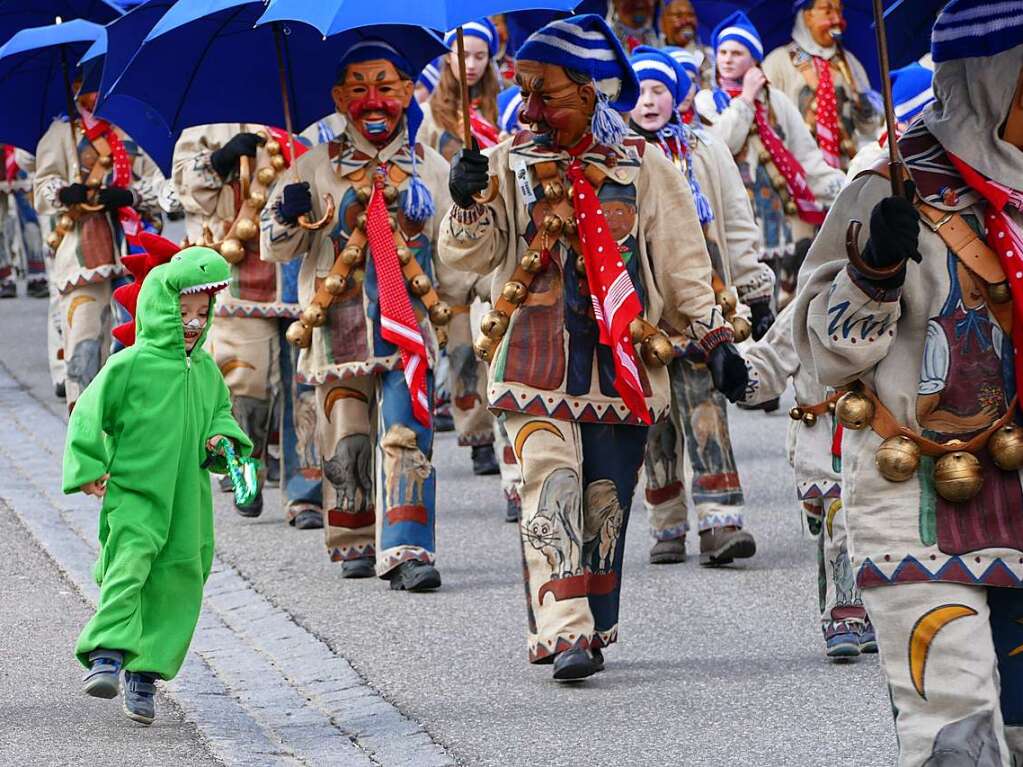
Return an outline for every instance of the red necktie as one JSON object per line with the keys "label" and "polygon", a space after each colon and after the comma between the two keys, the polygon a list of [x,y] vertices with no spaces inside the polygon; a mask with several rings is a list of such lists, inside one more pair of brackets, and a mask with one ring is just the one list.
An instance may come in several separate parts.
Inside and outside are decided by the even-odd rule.
{"label": "red necktie", "polygon": [[817,141],[825,160],[831,167],[841,168],[838,115],[835,89],[829,62],[821,57],[814,57],[814,64],[818,78],[817,99]]}

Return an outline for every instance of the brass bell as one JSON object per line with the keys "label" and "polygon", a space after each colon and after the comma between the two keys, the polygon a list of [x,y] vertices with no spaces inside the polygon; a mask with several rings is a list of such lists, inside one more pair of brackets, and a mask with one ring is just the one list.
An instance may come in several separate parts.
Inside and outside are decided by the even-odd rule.
{"label": "brass bell", "polygon": [[396,216],[392,214],[388,218],[391,231],[397,233],[399,224],[398,225],[398,220]]}
{"label": "brass bell", "polygon": [[111,155],[100,155],[97,160],[98,164],[103,168],[108,169],[113,166],[113,159]]}
{"label": "brass bell", "polygon": [[577,228],[575,221],[571,220],[564,220],[562,230],[565,235],[570,237],[575,235]]}
{"label": "brass bell", "polygon": [[435,327],[434,332],[439,347],[443,349],[447,346],[448,340],[448,335],[446,327]]}
{"label": "brass bell", "polygon": [[445,301],[437,300],[429,309],[429,315],[432,324],[436,326],[444,326],[448,324],[452,317],[452,312],[450,307]]}
{"label": "brass bell", "polygon": [[102,180],[94,178],[86,179],[86,186],[91,190],[98,190],[102,185]]}
{"label": "brass bell", "polygon": [[272,156],[281,154],[282,148],[280,142],[274,139],[270,139],[265,142],[264,147],[267,153]]}
{"label": "brass bell", "polygon": [[229,263],[235,264],[245,259],[245,249],[240,239],[230,238],[223,241],[219,247],[219,252]]}
{"label": "brass bell", "polygon": [[266,187],[270,186],[276,178],[277,174],[276,170],[272,167],[262,167],[257,172],[256,177],[259,183]]}
{"label": "brass bell", "polygon": [[583,255],[579,255],[576,259],[574,265],[576,273],[582,277],[586,278],[586,264],[585,259]]}
{"label": "brass bell", "polygon": [[535,250],[527,250],[520,261],[520,265],[525,272],[532,274],[539,272],[542,267],[542,257],[540,252]]}
{"label": "brass bell", "polygon": [[803,414],[801,419],[804,425],[808,427],[812,427],[816,425],[818,418],[816,414],[808,411]]}
{"label": "brass bell", "polygon": [[784,212],[788,215],[796,215],[798,212],[798,208],[795,202],[790,199],[785,201],[784,206]]}
{"label": "brass bell", "polygon": [[57,228],[64,232],[68,232],[73,230],[75,226],[75,221],[69,214],[63,214],[58,218]]}
{"label": "brass bell", "polygon": [[858,392],[850,391],[845,394],[837,401],[836,410],[836,415],[841,424],[846,428],[854,430],[860,430],[868,426],[874,417],[874,405],[867,397]]}
{"label": "brass bell", "polygon": [[998,467],[1006,471],[1016,471],[1023,467],[1023,429],[1016,425],[1010,423],[995,431],[989,439],[987,447],[994,462]]}
{"label": "brass bell", "polygon": [[346,280],[339,275],[335,274],[329,274],[324,279],[323,286],[326,291],[332,295],[337,296],[344,292],[346,285]]}
{"label": "brass bell", "polygon": [[797,406],[790,409],[789,413],[789,417],[794,421],[799,421],[803,418],[803,413],[802,409]]}
{"label": "brass bell", "polygon": [[502,297],[510,303],[517,305],[523,302],[527,294],[527,289],[525,285],[518,281],[513,280],[506,283],[502,289]]}
{"label": "brass bell", "polygon": [[289,343],[299,348],[308,348],[311,346],[312,334],[312,329],[304,324],[300,321],[294,321],[288,328],[286,332],[286,338]]}
{"label": "brass bell", "polygon": [[960,503],[970,500],[980,489],[983,483],[983,470],[978,459],[971,453],[956,451],[940,457],[935,464],[934,475],[934,485],[937,492],[942,498],[953,503]]}
{"label": "brass bell", "polygon": [[301,318],[303,324],[312,327],[318,327],[323,326],[326,322],[327,317],[326,312],[323,307],[316,303],[312,303],[302,311]]}
{"label": "brass bell", "polygon": [[371,195],[371,187],[367,186],[356,188],[356,198],[361,204],[366,205]]}
{"label": "brass bell", "polygon": [[485,362],[491,362],[494,352],[498,346],[498,342],[484,335],[480,335],[476,340],[474,344],[474,350],[478,358]]}
{"label": "brass bell", "polygon": [[989,284],[987,288],[988,298],[993,302],[999,304],[1005,303],[1012,300],[1012,296],[1010,287],[1007,281]]}
{"label": "brass bell", "polygon": [[633,344],[641,343],[647,335],[648,324],[644,322],[641,318],[637,317],[630,322],[629,328],[630,338]]}
{"label": "brass bell", "polygon": [[500,339],[506,333],[510,319],[508,315],[498,310],[492,310],[483,316],[481,320],[481,330],[483,335],[496,341]]}
{"label": "brass bell", "polygon": [[406,247],[398,247],[396,250],[399,262],[403,266],[408,264],[412,258],[412,251]]}
{"label": "brass bell", "polygon": [[735,312],[737,305],[737,299],[732,291],[726,289],[717,294],[715,298],[717,304],[720,308],[725,317],[729,317]]}
{"label": "brass bell", "polygon": [[271,157],[271,165],[273,169],[279,172],[284,170],[287,164],[283,156],[279,154]]}
{"label": "brass bell", "polygon": [[253,209],[257,211],[262,210],[267,201],[267,197],[265,193],[261,191],[251,191],[248,198],[248,202]]}
{"label": "brass bell", "polygon": [[344,248],[340,254],[342,263],[347,266],[351,267],[362,263],[364,256],[364,252],[362,248],[354,245],[349,245]]}
{"label": "brass bell", "polygon": [[414,276],[409,282],[409,286],[413,294],[420,297],[429,293],[432,288],[432,284],[429,278],[425,274],[421,273]]}
{"label": "brass bell", "polygon": [[644,362],[650,367],[665,366],[671,362],[674,357],[674,347],[668,338],[664,335],[660,333],[655,333],[646,338],[641,345],[641,352]]}
{"label": "brass bell", "polygon": [[392,185],[386,185],[383,190],[384,201],[389,204],[394,202],[398,197],[398,188]]}
{"label": "brass bell", "polygon": [[740,343],[750,337],[752,330],[752,326],[750,322],[743,317],[739,316],[735,316],[731,318],[730,323],[732,325],[734,340]]}
{"label": "brass bell", "polygon": [[362,212],[357,215],[356,220],[356,228],[361,230],[365,230],[367,219],[367,214],[364,212]]}
{"label": "brass bell", "polygon": [[59,247],[63,239],[63,235],[58,229],[50,232],[46,240],[48,247],[52,250],[56,251]]}
{"label": "brass bell", "polygon": [[909,480],[915,473],[919,465],[920,451],[918,444],[911,439],[903,435],[897,435],[884,440],[875,454],[875,464],[880,474],[886,479],[892,482],[903,482]]}
{"label": "brass bell", "polygon": [[244,241],[250,241],[259,235],[259,228],[255,221],[245,218],[241,218],[236,223],[234,229],[237,236]]}
{"label": "brass bell", "polygon": [[565,187],[559,182],[555,181],[546,183],[543,187],[544,197],[552,202],[556,202],[564,196],[565,192]]}
{"label": "brass bell", "polygon": [[827,406],[827,410],[829,414],[834,414],[836,410],[836,401],[830,401]]}
{"label": "brass bell", "polygon": [[559,235],[562,230],[564,222],[560,217],[554,214],[549,214],[544,216],[542,227],[548,234],[555,236]]}

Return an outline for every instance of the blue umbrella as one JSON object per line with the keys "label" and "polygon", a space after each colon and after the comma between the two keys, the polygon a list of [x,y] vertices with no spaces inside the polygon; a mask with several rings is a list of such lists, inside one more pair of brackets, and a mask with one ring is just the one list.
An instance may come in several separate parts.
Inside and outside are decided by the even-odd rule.
{"label": "blue umbrella", "polygon": [[949,0],[897,0],[885,12],[885,24],[887,29],[890,59],[892,68],[900,68],[918,60],[930,51],[931,31],[938,15]]}
{"label": "blue umbrella", "polygon": [[105,24],[117,18],[122,12],[116,5],[108,0],[0,0],[0,44],[7,42],[14,34],[23,29],[53,24],[58,17],[66,22],[75,19],[83,19],[100,24]]}
{"label": "blue umbrella", "polygon": [[[53,119],[63,114],[75,114],[71,88],[72,73],[77,61],[96,40],[106,35],[103,26],[79,19],[61,24],[25,29],[15,34],[0,50],[0,102],[18,107],[0,110],[0,142],[11,144],[34,153],[38,142],[49,127]],[[70,121],[69,126],[74,137],[74,123]]]}

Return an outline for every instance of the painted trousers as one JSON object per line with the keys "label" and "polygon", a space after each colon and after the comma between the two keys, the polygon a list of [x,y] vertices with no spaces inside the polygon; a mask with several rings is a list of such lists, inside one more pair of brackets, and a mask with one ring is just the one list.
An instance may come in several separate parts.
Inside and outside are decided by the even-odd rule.
{"label": "painted trousers", "polygon": [[509,412],[502,415],[507,433],[518,458],[522,477],[522,512],[520,526],[527,605],[529,662],[544,662],[563,650],[607,646],[617,640],[621,578],[628,516],[649,429],[644,427],[571,422]]}
{"label": "painted trousers", "polygon": [[1023,758],[1023,628],[1023,589],[972,586],[950,583],[913,583],[864,589],[863,597],[876,631],[881,660],[889,685],[899,745],[899,767],[934,767],[958,765],[973,767],[1011,767]]}
{"label": "painted trousers", "polygon": [[514,449],[508,437],[502,418],[495,421],[495,450],[498,460],[500,471],[502,491],[507,501],[521,508],[521,491],[522,479]]}
{"label": "painted trousers", "polygon": [[842,628],[843,623],[863,624],[866,619],[866,613],[848,554],[847,543],[848,537],[845,519],[845,511],[840,497],[806,499],[802,503],[810,531],[817,537],[818,588],[821,626],[826,637]]}
{"label": "painted trousers", "polygon": [[[333,562],[376,556],[376,573],[382,577],[406,560],[419,560],[433,565],[435,558],[435,516],[436,474],[431,462],[433,431],[417,421],[412,413],[409,391],[401,369],[380,374],[323,384],[316,387],[317,412],[322,416],[318,430],[323,466],[326,547]],[[432,397],[432,375],[428,379],[428,397]]]}
{"label": "painted trousers", "polygon": [[645,504],[653,537],[658,540],[681,539],[689,529],[686,490],[686,448],[692,469],[691,492],[696,508],[699,532],[726,526],[742,527],[744,500],[729,436],[726,398],[715,389],[708,366],[683,357],[674,359],[669,368],[672,404],[670,416],[651,427],[645,458],[646,478]]}
{"label": "painted trousers", "polygon": [[66,383],[66,397],[69,411],[81,393],[97,374],[109,355],[112,323],[112,286],[109,279],[69,289],[60,296],[60,303]]}
{"label": "painted trousers", "polygon": [[233,415],[254,444],[253,456],[265,461],[268,441],[274,431],[280,438],[281,486],[288,523],[303,509],[322,507],[321,464],[317,441],[317,414],[314,388],[297,383],[293,375],[298,352],[283,336],[291,319],[217,317],[212,328],[213,355],[231,392]]}
{"label": "painted trousers", "polygon": [[43,243],[38,216],[32,206],[28,192],[20,190],[0,193],[0,264],[0,284],[13,279],[15,268],[23,272],[29,281],[40,281],[46,278]]}
{"label": "painted trousers", "polygon": [[[47,356],[51,382],[55,386],[66,381],[66,376],[64,355],[63,324],[61,306],[61,295],[54,284],[53,280],[49,280],[48,320],[47,325]],[[48,255],[45,260],[47,270],[52,272],[53,264],[52,255]]]}

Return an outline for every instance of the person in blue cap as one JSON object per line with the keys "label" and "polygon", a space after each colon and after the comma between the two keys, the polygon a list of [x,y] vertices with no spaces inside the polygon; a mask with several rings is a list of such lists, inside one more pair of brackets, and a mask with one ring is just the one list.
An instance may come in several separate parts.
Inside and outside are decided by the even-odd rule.
{"label": "person in blue cap", "polygon": [[842,172],[828,165],[796,108],[785,94],[769,85],[759,65],[763,59],[763,45],[758,32],[744,12],[736,11],[715,28],[713,38],[717,67],[717,86],[712,90],[704,90],[696,95],[696,110],[713,133],[723,139],[735,158],[761,228],[762,244],[761,259],[769,263],[778,275],[778,304],[782,308],[792,296],[799,266],[826,211],[845,182]]}
{"label": "person in blue cap", "polygon": [[[345,130],[336,140],[314,147],[297,159],[297,176],[306,182],[276,184],[261,214],[260,256],[267,262],[302,261],[297,281],[302,314],[288,329],[287,339],[300,349],[296,379],[314,387],[320,454],[322,461],[326,543],[330,559],[342,563],[342,578],[380,577],[397,590],[430,591],[442,585],[436,565],[435,524],[436,477],[431,462],[433,435],[431,409],[438,340],[451,313],[434,288],[435,278],[443,288],[443,275],[434,268],[434,250],[439,222],[434,205],[447,206],[447,162],[433,150],[415,141],[421,113],[413,97],[415,72],[397,49],[382,40],[367,39],[352,46],[339,64],[332,100],[346,119]],[[326,226],[316,226],[327,211]]]}
{"label": "person in blue cap", "polygon": [[524,128],[520,121],[520,115],[523,104],[521,89],[516,85],[511,85],[500,93],[498,97],[498,118],[502,141],[515,135]]}
{"label": "person in blue cap", "polygon": [[699,16],[693,0],[665,0],[659,18],[659,23],[662,36],[662,49],[684,52],[695,65],[696,72],[691,75],[693,81],[700,87],[712,87],[714,74],[713,59],[710,51],[698,38]]}
{"label": "person in blue cap", "polygon": [[[688,528],[684,462],[687,447],[692,468],[691,488],[699,523],[700,563],[712,567],[752,556],[757,548],[752,534],[743,528],[743,495],[731,446],[725,397],[715,389],[701,348],[682,337],[674,340],[683,351],[669,366],[672,392],[671,418],[658,422],[651,430],[645,462],[647,480],[645,499],[655,543],[650,552],[651,564],[668,564],[686,561],[686,534]],[[640,96],[631,114],[631,128],[664,151],[689,184],[710,253],[716,297],[741,340],[751,332],[757,340],[765,334],[772,321],[773,271],[759,260],[759,229],[735,163],[724,143],[707,132],[683,125],[677,107],[693,88],[686,70],[664,51],[641,46],[635,49],[630,61],[640,83]]]}
{"label": "person in blue cap", "polygon": [[764,59],[763,71],[772,86],[786,95],[797,106],[829,165],[844,171],[859,149],[875,140],[882,127],[883,115],[877,94],[873,92],[863,64],[841,43],[845,26],[842,0],[793,0],[792,8],[795,18],[791,42],[774,50]]}
{"label": "person in blue cap", "polygon": [[640,87],[622,46],[605,20],[594,14],[553,21],[530,36],[517,52],[517,80],[525,104],[520,119],[532,127],[485,153],[465,148],[453,161],[448,183],[454,203],[441,225],[440,256],[449,266],[491,276],[493,311],[484,317],[476,352],[490,363],[489,404],[500,415],[522,472],[522,517],[520,525],[528,600],[528,660],[553,664],[554,680],[582,679],[604,668],[603,649],[617,640],[620,590],[628,515],[650,425],[667,413],[671,403],[667,366],[673,356],[672,342],[657,328],[662,322],[677,335],[688,335],[705,353],[715,386],[733,400],[745,390],[747,368],[733,345],[734,332],[715,302],[710,261],[689,184],[662,152],[629,133],[619,113],[634,107]]}
{"label": "person in blue cap", "polygon": [[850,390],[837,404],[836,415],[845,428],[842,440],[842,491],[850,540],[851,563],[876,632],[897,732],[900,765],[1013,765],[1023,759],[1023,622],[1023,483],[1018,388],[1023,376],[1023,261],[1023,10],[990,0],[952,0],[940,13],[931,33],[935,99],[898,140],[905,188],[893,193],[886,159],[850,183],[839,197],[807,257],[804,282],[795,306],[793,332],[798,358],[811,361],[820,384]]}

